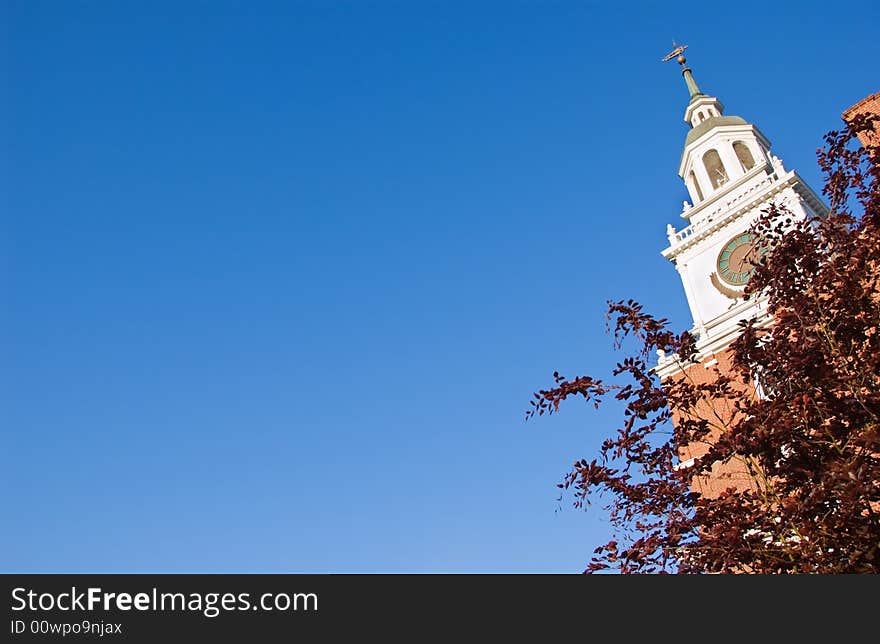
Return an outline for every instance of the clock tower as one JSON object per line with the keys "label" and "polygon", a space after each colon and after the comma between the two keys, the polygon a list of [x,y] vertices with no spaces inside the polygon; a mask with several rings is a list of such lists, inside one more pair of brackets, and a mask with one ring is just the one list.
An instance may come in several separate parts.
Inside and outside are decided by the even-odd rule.
{"label": "clock tower", "polygon": [[[748,230],[772,203],[785,206],[795,219],[827,215],[827,209],[818,196],[795,171],[786,169],[780,159],[771,153],[769,140],[755,125],[738,116],[725,115],[722,103],[715,97],[702,93],[682,54],[685,46],[674,45],[675,49],[664,60],[677,59],[690,96],[683,118],[689,126],[678,170],[691,199],[684,202],[679,226],[667,225],[668,247],[661,252],[675,267],[681,279],[693,321],[692,333],[695,337],[698,362],[684,365],[673,355],[659,354],[655,371],[662,380],[686,378],[695,384],[713,382],[717,374],[732,369],[730,346],[738,334],[740,320],[754,318],[769,323],[764,302],[760,297],[743,300],[743,291],[762,248]],[[714,463],[710,475],[695,477],[691,482],[692,490],[712,497],[727,488],[748,489],[754,484],[748,470],[741,462]],[[735,407],[727,401],[700,402],[697,409],[716,420],[708,441],[735,418]],[[679,454],[680,467],[687,467],[709,449],[706,441],[685,446]],[[678,422],[679,412],[673,408],[673,422]]]}
{"label": "clock tower", "polygon": [[[689,126],[678,170],[691,198],[683,204],[680,225],[667,225],[668,246],[661,254],[673,263],[681,279],[693,321],[693,332],[697,340],[697,349],[704,364],[715,364],[736,336],[740,320],[764,315],[761,299],[742,300],[743,289],[752,272],[752,264],[762,250],[748,230],[772,202],[783,205],[798,219],[827,214],[827,210],[818,196],[796,172],[786,169],[780,159],[771,153],[769,140],[755,125],[738,116],[726,115],[719,99],[701,91],[683,55],[686,44],[675,48],[664,60],[676,59],[680,65],[690,98],[684,113],[684,120]],[[671,356],[660,355],[657,370],[662,379],[681,372],[679,365]]]}

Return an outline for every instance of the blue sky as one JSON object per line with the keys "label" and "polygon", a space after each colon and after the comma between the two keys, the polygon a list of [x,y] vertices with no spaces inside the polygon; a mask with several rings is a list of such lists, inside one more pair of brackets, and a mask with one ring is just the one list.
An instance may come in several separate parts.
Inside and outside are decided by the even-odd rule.
{"label": "blue sky", "polygon": [[676,224],[686,189],[675,174],[687,126],[681,119],[688,95],[676,64],[660,64],[674,37],[689,44],[688,60],[702,89],[763,130],[778,156],[819,190],[815,151],[844,108],[878,89],[875,72],[880,10],[874,2],[831,3],[635,3],[623,9],[587,2],[28,2],[3,3],[0,120],[0,378],[4,528],[0,533],[0,570],[12,572],[580,572],[609,529],[599,508],[583,513],[557,501],[556,485],[573,460],[591,456],[616,417],[573,403],[557,416],[524,422],[530,393],[550,383],[552,372],[605,376],[617,360],[602,320],[606,300],[634,297],[683,329],[690,321],[675,269],[661,257],[667,222]]}

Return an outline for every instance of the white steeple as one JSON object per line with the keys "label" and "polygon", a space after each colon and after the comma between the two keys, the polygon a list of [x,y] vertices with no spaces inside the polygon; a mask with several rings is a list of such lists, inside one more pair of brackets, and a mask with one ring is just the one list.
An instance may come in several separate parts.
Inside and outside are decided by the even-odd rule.
{"label": "white steeple", "polygon": [[743,288],[751,273],[750,257],[755,243],[747,231],[771,202],[786,204],[796,219],[825,214],[827,209],[817,195],[797,173],[785,169],[781,161],[770,153],[770,142],[756,126],[737,116],[724,116],[724,106],[717,98],[701,92],[682,54],[687,45],[675,48],[664,60],[675,58],[680,65],[690,96],[684,115],[684,121],[690,125],[678,171],[687,188],[692,202],[684,202],[680,216],[686,221],[680,230],[669,224],[666,231],[669,245],[661,254],[674,263],[680,275],[693,319],[698,349],[707,355],[726,347],[736,336],[738,322],[742,319],[762,315],[762,301],[741,299]]}

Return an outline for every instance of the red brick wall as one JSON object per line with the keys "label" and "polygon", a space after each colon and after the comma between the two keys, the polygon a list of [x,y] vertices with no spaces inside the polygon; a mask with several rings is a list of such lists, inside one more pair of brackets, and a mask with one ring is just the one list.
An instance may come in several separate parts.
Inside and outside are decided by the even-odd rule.
{"label": "red brick wall", "polygon": [[[857,114],[871,114],[880,116],[880,91],[863,99],[842,113],[842,117],[844,121],[848,122]],[[880,145],[880,125],[875,125],[874,132],[866,132],[859,135],[859,139],[864,147],[871,143],[875,145]]]}
{"label": "red brick wall", "polygon": [[[733,461],[726,463],[717,463],[713,466],[711,476],[695,478],[692,483],[692,489],[705,495],[711,497],[730,487],[742,490],[754,487],[746,465],[741,461]],[[720,372],[729,372],[731,368],[731,351],[725,350],[706,359],[700,364],[693,365],[673,378],[686,378],[697,384],[712,382]],[[707,401],[698,404],[695,416],[709,420],[714,429],[709,438],[709,442],[730,426],[736,415],[732,401]],[[685,464],[689,459],[701,457],[708,451],[709,443],[690,444],[679,457]],[[677,423],[681,417],[680,413],[673,409],[673,421]],[[754,394],[754,390],[750,388],[750,393]]]}

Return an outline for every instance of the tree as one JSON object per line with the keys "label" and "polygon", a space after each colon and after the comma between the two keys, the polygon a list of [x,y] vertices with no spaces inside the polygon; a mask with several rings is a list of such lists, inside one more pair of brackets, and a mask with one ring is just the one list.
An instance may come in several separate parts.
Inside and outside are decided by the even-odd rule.
{"label": "tree", "polygon": [[[745,298],[765,298],[770,322],[755,319],[741,322],[741,332],[731,348],[732,369],[715,372],[708,382],[696,382],[685,376],[660,380],[652,370],[657,350],[676,356],[683,367],[700,361],[692,334],[672,332],[666,320],[652,317],[635,301],[609,302],[608,323],[618,349],[634,341],[638,348],[616,365],[612,384],[586,376],[569,379],[554,373],[555,385],[535,393],[526,418],[558,411],[563,400],[580,396],[598,407],[611,395],[626,406],[619,430],[603,442],[596,458],[577,460],[558,486],[581,509],[601,498],[610,518],[614,539],[596,548],[585,573],[615,568],[624,573],[880,573],[880,232],[880,149],[853,147],[855,134],[873,128],[875,117],[864,116],[825,136],[825,146],[818,154],[831,214],[819,220],[794,222],[784,207],[770,206],[752,229],[766,249],[746,288]],[[693,483],[717,470],[718,464],[734,464],[747,475],[748,485],[731,486],[717,494],[699,494]],[[690,465],[681,461],[685,449],[702,442],[708,451]]]}

